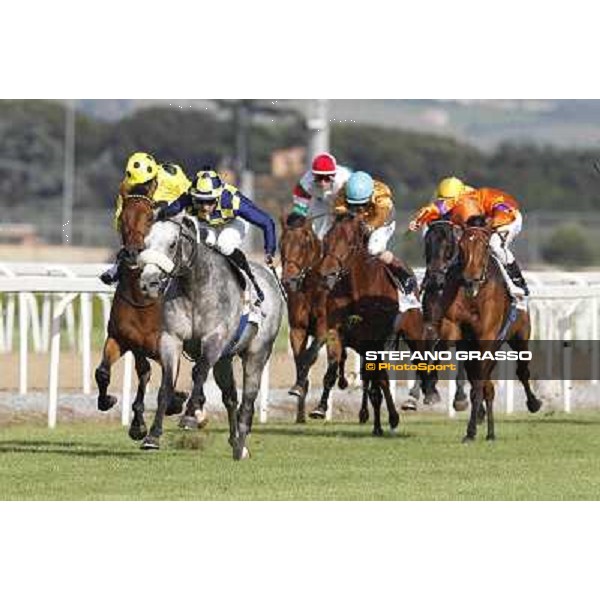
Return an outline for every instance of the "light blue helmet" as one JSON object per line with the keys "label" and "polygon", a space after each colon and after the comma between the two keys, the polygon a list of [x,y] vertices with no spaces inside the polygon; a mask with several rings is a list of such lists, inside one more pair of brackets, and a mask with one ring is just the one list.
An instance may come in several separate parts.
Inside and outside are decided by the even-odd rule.
{"label": "light blue helmet", "polygon": [[361,171],[353,172],[346,184],[346,194],[347,202],[352,205],[360,205],[365,204],[369,201],[374,190],[374,182],[372,178],[368,173]]}

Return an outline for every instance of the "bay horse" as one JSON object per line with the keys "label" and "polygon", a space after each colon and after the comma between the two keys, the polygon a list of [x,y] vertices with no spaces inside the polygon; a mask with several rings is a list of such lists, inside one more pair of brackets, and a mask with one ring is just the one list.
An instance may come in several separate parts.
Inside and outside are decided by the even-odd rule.
{"label": "bay horse", "polygon": [[[325,378],[326,388],[318,408],[321,412],[327,410],[327,393],[334,385],[338,366],[345,346],[351,347],[362,355],[368,350],[380,350],[389,349],[390,342],[395,346],[398,336],[403,337],[411,349],[424,350],[422,313],[417,309],[411,309],[399,314],[398,303],[398,289],[384,265],[379,259],[368,254],[367,247],[368,232],[363,218],[350,214],[339,216],[325,238],[323,256],[317,270],[323,284],[329,291],[327,298],[327,340],[328,370]],[[400,420],[390,391],[387,371],[369,372],[362,367],[361,372],[365,386],[363,393],[369,396],[374,410],[374,435],[382,435],[380,412],[383,394],[388,410],[390,428],[395,430]],[[433,402],[438,396],[430,377],[424,376],[421,381],[423,393]]]}
{"label": "bay horse", "polygon": [[[459,349],[484,352],[495,352],[506,341],[514,351],[527,351],[530,334],[530,321],[528,312],[516,309],[509,294],[504,278],[496,261],[492,257],[489,243],[493,230],[486,225],[485,218],[480,214],[468,218],[458,244],[458,262],[450,271],[443,293],[442,304],[446,308],[441,320],[440,333],[443,339],[456,341]],[[476,438],[478,420],[487,414],[487,441],[495,440],[495,432],[493,411],[494,385],[491,378],[495,363],[493,359],[465,361],[466,372],[471,386],[471,414],[463,442],[471,442]],[[529,379],[529,361],[519,359],[517,366],[517,375],[526,393],[528,410],[533,413],[538,412],[542,405],[531,389]]]}
{"label": "bay horse", "polygon": [[[154,218],[154,202],[145,194],[135,194],[124,197],[121,218],[121,235],[123,247],[120,253],[121,261],[118,283],[112,304],[105,343],[103,349],[101,361],[95,372],[95,378],[99,391],[97,405],[100,411],[109,411],[118,400],[107,392],[110,382],[111,368],[126,352],[131,351],[134,357],[138,384],[135,400],[132,405],[133,417],[128,433],[133,440],[141,440],[146,436],[147,432],[143,414],[146,388],[151,375],[151,367],[148,359],[159,360],[158,343],[161,329],[162,315],[161,299],[150,299],[142,294],[139,283],[141,270],[136,265],[137,254],[144,249],[144,237],[148,234]],[[177,391],[177,396],[186,396]]]}
{"label": "bay horse", "polygon": [[[322,244],[313,229],[311,220],[298,215],[292,214],[281,218],[282,234],[280,240],[280,251],[282,270],[282,282],[287,294],[287,302],[289,329],[289,337],[296,369],[296,382],[289,391],[290,395],[297,397],[297,408],[296,423],[306,423],[305,402],[309,386],[308,374],[311,367],[317,359],[319,351],[324,342],[326,333],[325,292],[321,287],[315,269],[321,258]],[[312,337],[312,342],[308,347],[308,337]]]}

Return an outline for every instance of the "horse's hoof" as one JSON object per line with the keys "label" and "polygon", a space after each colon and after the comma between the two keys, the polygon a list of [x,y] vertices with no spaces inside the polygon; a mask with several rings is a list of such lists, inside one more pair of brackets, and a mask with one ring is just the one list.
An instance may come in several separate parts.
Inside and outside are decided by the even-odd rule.
{"label": "horse's hoof", "polygon": [[105,412],[109,410],[114,407],[117,402],[117,397],[110,395],[108,395],[103,398],[99,398],[98,401],[97,407],[99,411]]}
{"label": "horse's hoof", "polygon": [[207,426],[209,421],[207,413],[204,409],[200,409],[195,411],[194,415],[196,423],[198,429],[202,429]]}
{"label": "horse's hoof", "polygon": [[367,409],[362,410],[362,408],[359,412],[359,422],[360,424],[364,424],[368,422],[369,418],[369,413]]}
{"label": "horse's hoof", "polygon": [[250,453],[247,447],[243,446],[242,448],[236,447],[236,445],[234,445],[233,454],[233,459],[237,461],[239,461],[246,460],[250,458]]}
{"label": "horse's hoof", "polygon": [[317,407],[310,412],[309,415],[311,419],[325,419],[326,415],[326,410],[325,410],[321,407]]}
{"label": "horse's hoof", "polygon": [[486,437],[486,441],[491,442],[497,441],[496,440],[496,436],[494,434],[490,435],[488,434]]}
{"label": "horse's hoof", "polygon": [[541,408],[543,403],[539,400],[535,398],[531,400],[527,400],[527,407],[529,412],[533,414],[537,413]]}
{"label": "horse's hoof", "polygon": [[414,400],[407,400],[401,404],[401,410],[404,411],[410,411],[414,412],[417,411],[417,402]]}
{"label": "horse's hoof", "polygon": [[454,400],[456,402],[462,402],[467,401],[467,396],[464,390],[457,390]]}
{"label": "horse's hoof", "polygon": [[456,412],[463,412],[467,410],[469,406],[469,404],[468,400],[459,400],[455,399],[453,402],[453,407]]}
{"label": "horse's hoof", "polygon": [[411,389],[409,392],[409,396],[413,398],[416,402],[417,401],[420,399],[420,390],[417,388],[411,388]]}
{"label": "horse's hoof", "polygon": [[187,394],[179,391],[175,391],[173,397],[170,398],[167,404],[165,415],[167,416],[171,416],[180,414],[183,410],[184,405],[187,399]]}
{"label": "horse's hoof", "polygon": [[147,434],[147,427],[141,427],[132,425],[129,429],[128,434],[131,439],[135,441],[139,441],[144,439]]}
{"label": "horse's hoof", "polygon": [[143,441],[140,447],[141,450],[159,450],[159,440],[156,438],[152,436],[147,436]]}
{"label": "horse's hoof", "polygon": [[344,377],[340,377],[338,380],[338,388],[341,390],[345,390],[348,388],[349,384],[348,380]]}
{"label": "horse's hoof", "polygon": [[438,391],[436,390],[435,390],[430,393],[425,395],[423,402],[428,405],[433,405],[438,403],[441,402],[441,397]]}
{"label": "horse's hoof", "polygon": [[384,433],[382,429],[374,429],[372,433],[373,436],[376,437],[383,437]]}
{"label": "horse's hoof", "polygon": [[467,435],[462,439],[462,443],[465,444],[469,444],[475,442],[475,438],[468,435]]}
{"label": "horse's hoof", "polygon": [[187,431],[194,430],[198,428],[198,422],[194,416],[185,415],[180,418],[178,426],[182,429]]}
{"label": "horse's hoof", "polygon": [[306,419],[306,415],[304,413],[300,414],[301,413],[297,414],[295,422],[297,424],[304,424],[308,421]]}
{"label": "horse's hoof", "polygon": [[399,425],[400,419],[399,415],[395,415],[389,418],[389,424],[391,431],[395,431],[398,427]]}
{"label": "horse's hoof", "polygon": [[288,391],[288,395],[294,396],[295,397],[300,398],[304,397],[305,393],[304,387],[300,385],[296,384]]}

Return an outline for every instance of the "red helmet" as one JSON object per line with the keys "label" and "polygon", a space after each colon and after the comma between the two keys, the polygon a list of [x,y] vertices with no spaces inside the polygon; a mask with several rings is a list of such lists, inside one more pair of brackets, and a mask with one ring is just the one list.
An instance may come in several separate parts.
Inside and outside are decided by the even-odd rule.
{"label": "red helmet", "polygon": [[337,169],[337,165],[336,160],[331,154],[327,153],[323,153],[316,156],[312,163],[312,173],[315,175],[335,175]]}

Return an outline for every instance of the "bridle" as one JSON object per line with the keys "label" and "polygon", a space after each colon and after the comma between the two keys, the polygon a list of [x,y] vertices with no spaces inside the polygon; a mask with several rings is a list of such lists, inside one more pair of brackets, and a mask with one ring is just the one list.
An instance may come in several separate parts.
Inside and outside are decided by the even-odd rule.
{"label": "bridle", "polygon": [[[295,266],[298,272],[294,275],[288,277],[282,278],[282,284],[292,292],[297,292],[302,290],[306,279],[321,258],[321,250],[319,241],[315,234],[303,227],[301,228],[290,228],[291,231],[297,230],[301,232],[305,240],[313,255],[313,259],[303,266],[299,260],[289,259],[286,256],[284,239],[282,236],[281,248],[282,273],[286,271],[288,266]],[[312,220],[305,217],[306,221]]]}
{"label": "bridle", "polygon": [[[339,267],[337,270],[330,272],[325,275],[322,275],[322,279],[327,287],[332,290],[342,281],[349,271],[347,264],[352,256],[364,249],[364,245],[360,237],[366,232],[365,224],[362,218],[359,222],[359,229],[356,233],[353,243],[349,244],[346,254],[342,256],[329,251],[326,237],[323,253],[323,260],[329,257],[334,259]],[[328,237],[333,230],[333,227],[328,234]],[[350,217],[354,219],[355,217]]]}
{"label": "bridle", "polygon": [[[485,244],[485,259],[482,266],[482,269],[478,277],[472,278],[465,278],[463,273],[462,280],[468,290],[473,296],[477,295],[480,287],[486,282],[490,256],[489,245],[491,237],[491,233],[488,228],[477,226],[471,226],[464,229],[462,240],[470,241]],[[462,248],[460,250],[462,256]]]}

